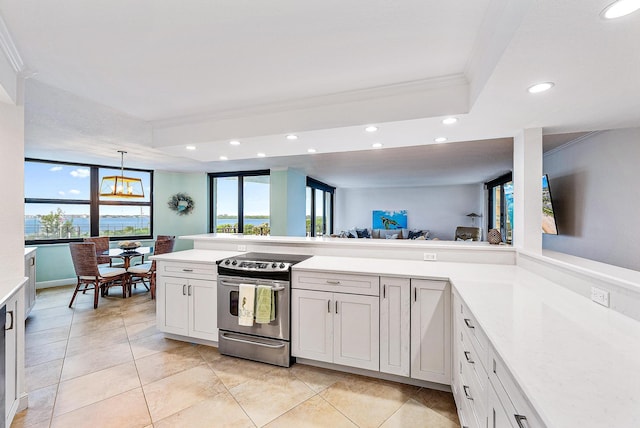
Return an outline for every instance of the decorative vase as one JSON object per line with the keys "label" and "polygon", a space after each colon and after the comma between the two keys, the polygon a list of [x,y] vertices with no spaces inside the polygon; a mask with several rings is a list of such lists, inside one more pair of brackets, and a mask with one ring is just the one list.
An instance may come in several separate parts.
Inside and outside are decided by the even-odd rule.
{"label": "decorative vase", "polygon": [[500,231],[497,229],[490,229],[487,234],[487,241],[491,244],[500,244],[502,241],[502,237]]}

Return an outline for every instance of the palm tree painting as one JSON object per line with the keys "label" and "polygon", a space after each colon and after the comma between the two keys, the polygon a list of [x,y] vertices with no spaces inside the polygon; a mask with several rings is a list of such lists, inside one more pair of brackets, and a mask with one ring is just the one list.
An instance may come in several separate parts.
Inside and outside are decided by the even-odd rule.
{"label": "palm tree painting", "polygon": [[388,230],[403,229],[407,228],[407,210],[389,211],[373,210],[373,216],[372,229],[383,229]]}

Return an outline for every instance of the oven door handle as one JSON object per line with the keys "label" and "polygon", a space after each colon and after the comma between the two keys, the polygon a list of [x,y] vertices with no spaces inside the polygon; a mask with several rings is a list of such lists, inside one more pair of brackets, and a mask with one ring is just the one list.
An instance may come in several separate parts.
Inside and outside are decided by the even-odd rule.
{"label": "oven door handle", "polygon": [[[218,280],[219,284],[225,286],[232,287],[236,287],[240,285],[240,282],[233,282],[225,280]],[[283,291],[287,288],[280,286],[272,286],[271,289],[276,292],[281,291]],[[261,284],[255,284],[257,285],[255,286],[259,285]]]}
{"label": "oven door handle", "polygon": [[269,348],[282,348],[286,345],[284,344],[272,345],[256,341],[248,340],[233,338],[229,336],[225,333],[222,333],[221,336],[223,338],[230,341],[238,342],[247,344],[256,345]]}

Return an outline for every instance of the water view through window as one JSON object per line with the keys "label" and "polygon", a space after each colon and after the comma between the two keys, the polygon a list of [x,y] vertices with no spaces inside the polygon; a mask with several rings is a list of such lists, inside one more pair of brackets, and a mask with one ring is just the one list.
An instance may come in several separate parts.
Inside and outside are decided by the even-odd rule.
{"label": "water view through window", "polygon": [[213,197],[212,207],[213,211],[213,230],[219,233],[239,233],[261,235],[270,235],[270,176],[267,174],[250,172],[237,175],[221,176],[211,175],[211,181]]}
{"label": "water view through window", "polygon": [[53,162],[26,160],[25,165],[25,210],[24,227],[25,241],[31,243],[69,240],[92,236],[137,237],[141,238],[152,235],[151,213],[151,183],[152,175],[151,171],[125,170],[125,175],[142,178],[146,198],[139,199],[113,198],[99,198],[96,191],[93,195],[91,182],[97,183],[102,176],[120,174],[119,170],[89,165],[66,164]]}

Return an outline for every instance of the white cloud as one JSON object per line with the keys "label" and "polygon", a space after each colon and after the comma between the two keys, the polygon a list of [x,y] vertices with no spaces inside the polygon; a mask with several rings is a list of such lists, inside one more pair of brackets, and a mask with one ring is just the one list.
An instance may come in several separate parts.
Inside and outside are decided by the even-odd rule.
{"label": "white cloud", "polygon": [[75,189],[73,189],[69,190],[69,193],[72,194],[77,195],[81,193],[80,191]]}
{"label": "white cloud", "polygon": [[58,193],[60,196],[64,196],[65,194],[65,192],[63,191],[58,191]]}
{"label": "white cloud", "polygon": [[77,178],[85,178],[90,176],[90,170],[88,169],[77,169],[70,172],[70,175]]}
{"label": "white cloud", "polygon": [[52,167],[48,170],[51,172],[57,172],[62,170],[64,168],[60,166],[54,166],[56,167]]}

